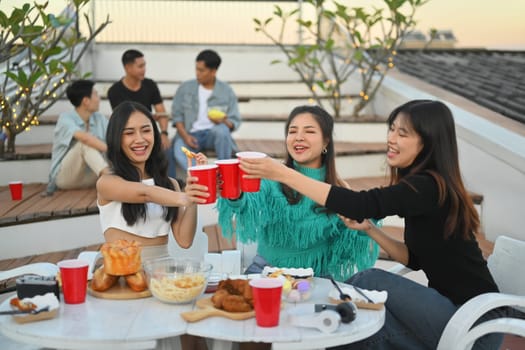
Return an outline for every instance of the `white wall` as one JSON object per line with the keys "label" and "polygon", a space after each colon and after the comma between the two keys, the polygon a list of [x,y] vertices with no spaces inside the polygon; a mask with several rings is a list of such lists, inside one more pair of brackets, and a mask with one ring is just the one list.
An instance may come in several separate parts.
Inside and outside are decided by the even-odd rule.
{"label": "white wall", "polygon": [[92,69],[94,80],[119,80],[123,75],[123,68],[121,62],[121,55],[125,50],[133,48],[142,51],[145,56],[147,67],[147,76],[157,80],[169,80],[182,81],[195,78],[195,58],[201,50],[208,49],[216,50],[223,60],[218,72],[219,79],[231,81],[276,80],[298,80],[297,75],[284,64],[278,64],[270,65],[271,61],[277,58],[283,58],[283,54],[276,48],[264,46],[193,45],[179,45],[139,44],[106,44],[100,43],[95,46],[95,65]]}

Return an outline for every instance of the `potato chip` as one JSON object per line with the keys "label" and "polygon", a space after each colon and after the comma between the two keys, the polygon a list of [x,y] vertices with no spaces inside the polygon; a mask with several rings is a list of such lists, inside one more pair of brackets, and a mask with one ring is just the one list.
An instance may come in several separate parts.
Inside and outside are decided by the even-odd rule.
{"label": "potato chip", "polygon": [[183,146],[182,145],[181,149],[186,156],[191,159],[192,158],[194,158],[194,156],[192,152],[185,147]]}

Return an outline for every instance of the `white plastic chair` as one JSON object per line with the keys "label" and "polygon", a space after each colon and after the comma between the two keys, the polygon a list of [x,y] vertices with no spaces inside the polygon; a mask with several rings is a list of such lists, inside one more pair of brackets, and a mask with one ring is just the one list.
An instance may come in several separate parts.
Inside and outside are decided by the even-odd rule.
{"label": "white plastic chair", "polygon": [[481,323],[472,328],[473,324],[486,312],[502,306],[513,306],[525,311],[525,274],[522,269],[525,264],[525,242],[504,236],[499,236],[496,240],[494,250],[488,259],[488,266],[500,290],[500,293],[486,293],[473,298],[461,306],[449,321],[440,339],[437,350],[446,350],[450,349],[463,350],[470,350],[477,339],[487,334],[494,333],[505,333],[525,336],[525,320],[509,317],[500,318]]}

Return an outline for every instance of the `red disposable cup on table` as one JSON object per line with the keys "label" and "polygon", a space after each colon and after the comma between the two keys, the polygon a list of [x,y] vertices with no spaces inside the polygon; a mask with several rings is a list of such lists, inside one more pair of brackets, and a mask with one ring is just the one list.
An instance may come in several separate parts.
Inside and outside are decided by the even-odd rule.
{"label": "red disposable cup on table", "polygon": [[63,260],[57,263],[60,270],[60,276],[62,283],[62,290],[65,303],[70,304],[77,304],[85,302],[87,289],[88,271],[89,263],[83,260],[75,259],[70,259],[66,260]]}
{"label": "red disposable cup on table", "polygon": [[256,324],[261,327],[273,327],[279,325],[279,320],[281,305],[282,287],[283,283],[280,279],[274,278],[256,278],[249,281],[249,283],[252,288],[253,299],[255,312]]}
{"label": "red disposable cup on table", "polygon": [[193,177],[197,177],[198,179],[196,183],[202,185],[207,186],[208,188],[209,197],[202,197],[207,201],[202,204],[207,204],[214,203],[216,200],[217,174],[218,166],[213,164],[206,165],[200,165],[194,166],[189,168],[190,175]]}
{"label": "red disposable cup on table", "polygon": [[13,182],[9,182],[9,187],[11,195],[12,200],[20,200],[22,199],[23,189],[23,185],[22,181],[11,181]]}
{"label": "red disposable cup on table", "polygon": [[220,193],[221,197],[229,199],[235,199],[239,198],[241,192],[239,174],[239,159],[226,159],[224,160],[218,160],[214,163],[218,165],[218,170],[221,177],[222,184],[221,185],[221,191]]}
{"label": "red disposable cup on table", "polygon": [[[246,174],[239,167],[240,181],[240,187],[243,192],[258,192],[260,189],[260,179],[247,179],[242,176]],[[247,152],[237,152],[236,155],[239,159],[254,159],[263,158],[267,156],[265,153],[259,152],[245,151]]]}

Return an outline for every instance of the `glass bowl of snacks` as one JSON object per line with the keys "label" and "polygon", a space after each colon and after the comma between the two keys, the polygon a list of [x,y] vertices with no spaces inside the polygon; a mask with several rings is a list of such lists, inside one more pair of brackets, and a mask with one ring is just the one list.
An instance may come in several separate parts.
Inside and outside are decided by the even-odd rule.
{"label": "glass bowl of snacks", "polygon": [[168,257],[149,260],[144,261],[144,268],[149,289],[154,297],[163,302],[174,304],[186,304],[192,302],[202,295],[206,288],[210,273],[212,269],[212,265],[204,262],[188,259],[179,259]]}
{"label": "glass bowl of snacks", "polygon": [[314,287],[313,278],[314,274],[312,268],[279,268],[266,266],[262,272],[262,276],[270,278],[280,278],[283,282],[283,289],[282,291],[283,299],[288,302],[302,302],[310,299]]}

